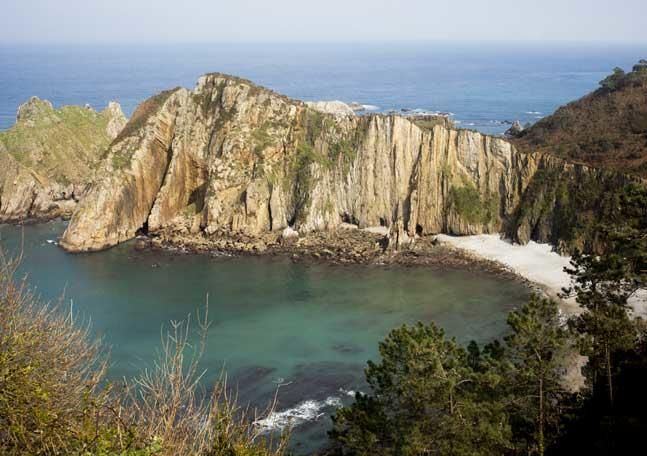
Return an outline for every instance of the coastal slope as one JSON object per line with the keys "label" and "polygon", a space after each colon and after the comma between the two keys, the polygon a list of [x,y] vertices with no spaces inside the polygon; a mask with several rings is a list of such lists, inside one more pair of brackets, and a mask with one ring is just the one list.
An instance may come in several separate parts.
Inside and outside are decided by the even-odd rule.
{"label": "coastal slope", "polygon": [[33,97],[19,108],[16,123],[12,128],[0,132],[0,223],[46,220],[71,214],[80,198],[84,195],[103,153],[127,121],[118,104],[112,103],[101,113],[87,107],[67,106],[55,110],[50,102]]}
{"label": "coastal slope", "polygon": [[647,167],[647,61],[641,61],[628,73],[618,69],[599,83],[600,87],[593,92],[560,108],[553,114],[541,120],[511,139],[512,144],[522,153],[539,153],[551,158],[538,170],[507,226],[506,234],[512,239],[523,244],[531,240],[553,244],[561,252],[566,253],[577,249],[583,251],[602,251],[596,231],[596,221],[612,225],[617,223],[619,199],[623,189],[630,183],[644,184]]}
{"label": "coastal slope", "polygon": [[600,87],[591,93],[560,108],[553,114],[542,119],[529,128],[522,131],[512,140],[520,150],[546,152],[573,162],[596,167],[647,176],[647,61],[642,60],[626,73],[618,68],[609,76],[600,82]]}

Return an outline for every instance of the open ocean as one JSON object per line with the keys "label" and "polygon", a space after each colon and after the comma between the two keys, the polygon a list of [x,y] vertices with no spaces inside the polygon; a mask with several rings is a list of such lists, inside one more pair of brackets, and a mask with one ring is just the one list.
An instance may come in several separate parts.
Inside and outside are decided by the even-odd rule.
{"label": "open ocean", "polygon": [[628,69],[641,58],[647,58],[647,44],[617,44],[531,43],[519,44],[430,42],[426,43],[342,44],[207,44],[185,45],[93,45],[65,46],[0,44],[0,129],[8,128],[14,123],[17,106],[33,95],[50,100],[56,105],[88,103],[101,110],[110,100],[119,101],[128,116],[140,102],[160,91],[177,86],[193,87],[201,73],[222,72],[241,76],[294,98],[306,100],[339,100],[376,106],[381,111],[405,109],[452,113],[459,126],[476,129],[489,133],[500,133],[508,128],[504,121],[533,122],[556,109],[560,105],[580,97],[596,88],[599,82],[617,66]]}

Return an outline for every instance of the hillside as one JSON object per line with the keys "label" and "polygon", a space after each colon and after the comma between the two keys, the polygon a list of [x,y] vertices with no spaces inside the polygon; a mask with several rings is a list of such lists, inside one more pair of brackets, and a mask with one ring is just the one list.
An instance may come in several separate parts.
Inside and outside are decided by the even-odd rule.
{"label": "hillside", "polygon": [[44,219],[70,214],[79,198],[83,195],[105,150],[125,125],[126,119],[117,103],[112,103],[101,113],[87,107],[67,106],[55,110],[50,102],[33,97],[19,108],[16,123],[12,128],[0,132],[0,222],[7,222]]}
{"label": "hillside", "polygon": [[531,127],[525,130],[512,140],[522,151],[545,152],[574,162],[647,176],[647,61],[641,60],[628,74],[617,68],[613,74],[600,82],[600,88],[587,96],[561,107],[553,114],[541,120]]}

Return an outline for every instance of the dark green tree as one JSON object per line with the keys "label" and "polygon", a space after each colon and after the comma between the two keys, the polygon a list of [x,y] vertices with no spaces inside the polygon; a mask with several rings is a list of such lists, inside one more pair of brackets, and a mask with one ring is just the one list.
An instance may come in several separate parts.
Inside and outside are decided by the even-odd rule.
{"label": "dark green tree", "polygon": [[525,431],[518,441],[527,441],[527,454],[538,454],[543,456],[548,445],[554,441],[557,436],[555,430],[559,421],[560,405],[564,391],[561,381],[566,352],[569,348],[569,333],[561,322],[557,303],[551,300],[533,296],[527,304],[520,309],[509,314],[507,320],[512,333],[506,337],[506,359],[511,364],[507,378],[515,417]]}
{"label": "dark green tree", "polygon": [[599,229],[601,240],[606,246],[606,255],[613,257],[616,264],[612,271],[615,275],[610,278],[622,286],[625,293],[630,296],[640,289],[647,287],[647,189],[643,184],[631,183],[624,187],[617,201],[615,213],[612,221],[601,225]]}
{"label": "dark green tree", "polygon": [[572,257],[571,267],[565,269],[571,276],[572,286],[564,292],[565,296],[573,296],[584,311],[572,319],[571,325],[580,335],[580,342],[583,354],[589,357],[589,378],[595,394],[600,387],[603,378],[609,405],[613,406],[615,393],[613,379],[618,367],[614,358],[616,353],[632,349],[636,341],[636,327],[630,316],[629,300],[638,290],[647,287],[647,192],[645,186],[635,183],[629,183],[618,194],[612,220],[597,226],[602,254],[576,252]]}
{"label": "dark green tree", "polygon": [[424,455],[428,454],[453,455],[499,455],[511,448],[511,432],[504,404],[497,396],[497,390],[503,379],[496,370],[488,369],[478,373],[470,364],[468,353],[453,340],[445,338],[444,332],[433,324],[426,326],[420,323],[414,326],[404,326],[392,331],[380,345],[381,363],[370,362],[365,373],[371,392],[366,396],[358,395],[354,404],[339,410],[333,418],[334,426],[330,435],[339,453],[346,455]]}
{"label": "dark green tree", "polygon": [[646,425],[644,412],[647,402],[644,387],[647,370],[644,324],[640,319],[635,319],[628,304],[635,292],[647,285],[647,187],[636,182],[627,184],[612,195],[612,215],[594,226],[598,236],[595,253],[574,255],[571,268],[566,269],[572,276],[572,287],[565,293],[576,298],[583,311],[569,322],[578,335],[583,354],[589,356],[585,371],[593,394],[580,396],[579,408],[569,422],[563,439],[556,447],[557,454],[591,453],[600,454],[632,454],[637,446],[642,445]]}
{"label": "dark green tree", "polygon": [[620,351],[631,349],[636,339],[636,331],[628,313],[628,300],[632,293],[627,281],[630,274],[627,263],[619,254],[598,255],[575,253],[572,258],[571,267],[566,269],[572,278],[572,286],[565,294],[574,296],[582,309],[581,313],[571,319],[570,323],[579,335],[579,341],[582,354],[588,357],[589,379],[595,395],[600,388],[600,378],[604,379],[609,405],[613,408],[614,396],[613,380],[617,367],[614,362],[614,354]]}

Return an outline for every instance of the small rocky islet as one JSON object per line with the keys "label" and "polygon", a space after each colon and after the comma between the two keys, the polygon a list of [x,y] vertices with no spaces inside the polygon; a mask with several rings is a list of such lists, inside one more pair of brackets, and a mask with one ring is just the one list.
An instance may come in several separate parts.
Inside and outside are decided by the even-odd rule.
{"label": "small rocky islet", "polygon": [[[632,129],[631,144],[639,144],[636,131],[646,105],[634,100],[647,93],[647,70],[640,65],[610,86],[606,86],[505,139],[455,127],[447,117],[372,113],[359,115],[348,105],[342,110],[339,103],[306,103],[285,97],[240,78],[217,73],[201,76],[194,90],[178,88],[158,94],[141,104],[128,122],[115,102],[99,113],[88,107],[53,108],[48,102],[33,98],[19,109],[16,126],[0,134],[0,222],[20,222],[72,217],[59,245],[71,252],[98,251],[138,237],[136,247],[178,248],[189,251],[260,254],[281,253],[343,263],[466,263],[473,260],[437,246],[433,239],[439,233],[458,235],[502,233],[515,242],[548,242],[564,253],[576,249],[596,249],[596,238],[585,220],[609,218],[612,197],[624,184],[642,181],[640,173],[599,165],[599,153],[591,163],[577,148],[577,160],[555,142],[562,143],[572,121],[592,112],[590,123],[600,129],[599,117],[607,116],[596,104],[618,104],[633,114],[625,128]],[[623,128],[624,123],[608,122],[615,130]]]}

